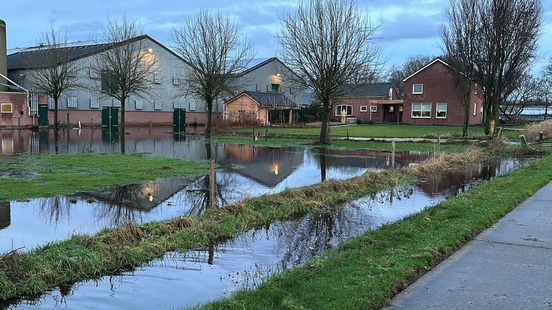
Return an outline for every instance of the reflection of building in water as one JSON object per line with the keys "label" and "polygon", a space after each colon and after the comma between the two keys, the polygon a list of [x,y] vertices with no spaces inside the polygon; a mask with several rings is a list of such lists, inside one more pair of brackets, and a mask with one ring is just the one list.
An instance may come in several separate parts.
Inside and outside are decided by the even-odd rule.
{"label": "reflection of building in water", "polygon": [[168,178],[141,184],[124,186],[113,189],[101,191],[93,193],[81,194],[83,196],[93,197],[102,202],[117,206],[144,211],[150,211],[158,205],[182,190],[190,184],[190,180],[181,178]]}
{"label": "reflection of building in water", "polygon": [[288,148],[277,148],[255,147],[248,145],[225,145],[224,149],[232,164],[240,165],[240,167],[228,167],[239,174],[254,180],[268,187],[274,187],[284,180],[296,170],[303,162],[303,152],[294,151]]}
{"label": "reflection of building in water", "polygon": [[10,226],[11,222],[11,217],[10,202],[0,202],[0,229],[6,228],[6,227]]}
{"label": "reflection of building in water", "polygon": [[[327,150],[319,155],[318,158],[320,160],[322,156],[326,156],[326,164],[327,168],[340,167],[352,167],[378,169],[387,169],[391,167],[392,163],[392,152],[363,149],[359,150],[344,150],[336,149],[334,150]],[[405,167],[413,163],[418,163],[428,158],[430,154],[423,152],[396,152],[395,160],[397,168]]]}

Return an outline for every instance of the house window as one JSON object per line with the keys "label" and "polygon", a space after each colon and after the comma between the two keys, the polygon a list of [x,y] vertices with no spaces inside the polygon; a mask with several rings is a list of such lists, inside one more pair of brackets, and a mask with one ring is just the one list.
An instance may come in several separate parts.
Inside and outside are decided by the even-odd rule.
{"label": "house window", "polygon": [[388,112],[393,113],[395,112],[394,106],[392,105],[390,105],[388,109]]}
{"label": "house window", "polygon": [[337,116],[341,116],[342,111],[346,111],[347,116],[352,116],[352,106],[348,105],[338,105],[337,107],[336,105],[335,115]]}
{"label": "house window", "polygon": [[70,108],[77,108],[78,104],[78,100],[77,97],[72,96],[67,98],[67,107]]}
{"label": "house window", "polygon": [[0,104],[0,113],[5,114],[12,114],[13,112],[13,107],[12,103],[4,103]]}
{"label": "house window", "polygon": [[423,84],[413,84],[413,94],[423,94],[423,90],[424,90]]}
{"label": "house window", "polygon": [[431,118],[432,104],[430,103],[418,103],[414,102],[416,103],[412,103],[412,112],[411,117],[414,118]]}
{"label": "house window", "polygon": [[90,98],[89,101],[89,105],[91,109],[99,109],[100,105],[100,100],[98,99],[94,99]]}
{"label": "house window", "polygon": [[436,118],[447,118],[447,116],[448,104],[445,102],[438,102],[436,105]]}
{"label": "house window", "polygon": [[156,100],[154,100],[154,109],[157,110],[161,110],[162,106],[160,101]]}
{"label": "house window", "polygon": [[373,105],[371,106],[370,107],[370,112],[374,113],[377,112],[378,108],[377,106]]}
{"label": "house window", "polygon": [[368,107],[366,106],[360,106],[360,112],[367,112],[368,111]]}
{"label": "house window", "polygon": [[143,102],[138,100],[135,100],[135,109],[138,110],[142,110],[143,108]]}
{"label": "house window", "polygon": [[473,103],[473,116],[476,116],[477,114],[477,103]]}
{"label": "house window", "polygon": [[280,85],[278,84],[271,84],[271,92],[274,93],[279,93],[280,91]]}

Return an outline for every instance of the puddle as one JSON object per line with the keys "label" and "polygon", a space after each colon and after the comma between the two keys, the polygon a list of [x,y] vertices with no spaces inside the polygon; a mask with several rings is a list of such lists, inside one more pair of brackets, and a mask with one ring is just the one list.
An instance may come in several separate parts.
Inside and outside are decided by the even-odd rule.
{"label": "puddle", "polygon": [[474,184],[506,173],[519,167],[525,160],[506,159],[492,161],[464,171],[453,171],[443,180],[432,180],[411,186],[402,186],[351,202],[331,214],[309,214],[301,219],[275,223],[262,229],[252,230],[230,241],[204,249],[182,253],[170,253],[148,265],[120,275],[103,277],[98,280],[87,281],[48,293],[35,301],[26,300],[10,307],[14,309],[98,308],[103,309],[149,309],[154,308],[173,309],[196,305],[224,297],[242,288],[253,288],[272,274],[304,264],[308,260],[356,236],[387,223],[393,222],[420,211],[458,193],[468,190]]}
{"label": "puddle", "polygon": [[[208,205],[208,176],[200,176],[193,178],[171,178],[111,189],[94,193],[82,193],[77,195],[35,199],[23,202],[13,201],[2,204],[0,215],[0,254],[17,248],[27,251],[50,242],[63,240],[75,234],[93,234],[104,228],[117,226],[130,220],[140,223],[163,220],[184,215],[200,215]],[[391,168],[391,153],[362,150],[352,151],[350,155],[344,150],[318,150],[310,148],[279,148],[257,147],[248,145],[212,144],[212,152],[221,168],[217,175],[217,195],[218,205],[222,206],[249,197],[279,192],[287,188],[299,187],[318,183],[323,179],[345,179],[360,175],[368,171],[380,171]],[[207,153],[204,141],[198,138],[186,141],[172,141],[173,151],[189,159],[205,159]],[[430,153],[416,153],[402,152],[397,154],[397,166],[401,167],[420,162],[429,157]],[[158,145],[158,142],[140,140],[145,144]],[[136,151],[145,151],[149,149],[141,148]]]}

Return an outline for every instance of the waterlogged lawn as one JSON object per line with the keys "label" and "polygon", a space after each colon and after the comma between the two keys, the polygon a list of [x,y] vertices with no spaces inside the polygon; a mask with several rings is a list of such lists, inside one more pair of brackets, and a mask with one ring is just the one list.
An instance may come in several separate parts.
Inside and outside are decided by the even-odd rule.
{"label": "waterlogged lawn", "polygon": [[84,154],[82,155],[25,155],[0,162],[0,200],[12,200],[54,196],[74,193],[80,191],[87,191],[135,183],[142,181],[174,176],[187,176],[200,173],[206,170],[206,165],[202,163],[144,155],[96,154]]}
{"label": "waterlogged lawn", "polygon": [[[295,139],[273,138],[266,139],[262,138],[257,141],[253,141],[253,139],[242,137],[232,137],[225,136],[221,137],[217,137],[216,141],[221,143],[242,144],[248,144],[273,147],[298,146],[316,146],[314,139]],[[396,151],[409,151],[432,152],[438,151],[448,153],[457,153],[464,152],[469,149],[479,149],[468,143],[448,144],[442,144],[439,146],[433,143],[415,142],[396,142]],[[334,140],[327,148],[356,149],[367,149],[379,151],[392,151],[392,144],[389,142],[367,141],[356,141]]]}
{"label": "waterlogged lawn", "polygon": [[513,173],[482,184],[469,192],[447,200],[435,207],[392,224],[386,225],[351,241],[322,257],[308,262],[304,267],[295,269],[273,277],[253,291],[242,291],[230,298],[203,306],[208,309],[378,309],[387,305],[390,299],[404,287],[415,280],[471,239],[480,232],[489,227],[513,209],[521,202],[552,180],[552,157],[548,156]]}
{"label": "waterlogged lawn", "polygon": [[[435,138],[439,136],[444,138],[454,136],[462,136],[462,126],[429,126],[411,125],[367,124],[361,125],[354,125],[334,127],[331,128],[331,135],[335,136],[344,137],[348,136],[353,137],[382,138]],[[268,131],[270,135],[301,136],[318,136],[320,132],[320,128],[274,128],[270,127]],[[468,132],[470,137],[480,137],[484,136],[484,127],[470,127]],[[237,129],[232,129],[229,131],[244,132],[252,132],[253,128],[241,128]],[[258,129],[260,134],[264,134],[264,128]]]}

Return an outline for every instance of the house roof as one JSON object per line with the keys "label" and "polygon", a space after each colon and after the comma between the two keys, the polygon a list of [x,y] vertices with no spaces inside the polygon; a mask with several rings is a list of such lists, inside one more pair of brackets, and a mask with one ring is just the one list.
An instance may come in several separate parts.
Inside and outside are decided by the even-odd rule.
{"label": "house roof", "polygon": [[404,79],[403,78],[403,82],[405,82],[409,79],[421,72],[423,71],[435,63],[439,62],[446,66],[450,68],[451,66],[440,58],[436,58],[430,62],[420,69]]}
{"label": "house roof", "polygon": [[387,98],[389,95],[389,90],[393,87],[393,83],[364,83],[366,84],[361,84],[347,85],[343,86],[343,93],[345,93],[344,98],[358,98],[375,97],[379,97],[377,98],[383,97]]}
{"label": "house roof", "polygon": [[226,102],[225,105],[235,100],[241,96],[246,95],[248,96],[258,103],[260,106],[270,108],[268,109],[286,108],[298,109],[299,105],[282,93],[262,92],[252,91],[244,91]]}
{"label": "house roof", "polygon": [[[143,39],[149,39],[172,54],[179,59],[183,60],[181,57],[165,46],[147,35],[141,35],[115,44],[111,43],[107,43],[80,45],[70,46],[58,48],[64,55],[65,62],[70,62],[85,58],[105,51],[115,47],[128,44],[139,41]],[[18,51],[7,56],[7,64],[8,70],[19,70],[40,69],[45,68],[50,65],[50,64],[45,61],[47,59],[46,55],[52,49],[47,47],[33,47]],[[42,59],[46,62],[41,62]]]}

